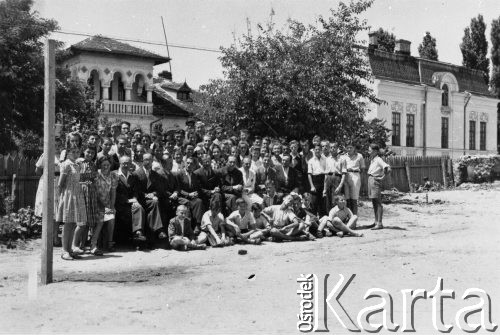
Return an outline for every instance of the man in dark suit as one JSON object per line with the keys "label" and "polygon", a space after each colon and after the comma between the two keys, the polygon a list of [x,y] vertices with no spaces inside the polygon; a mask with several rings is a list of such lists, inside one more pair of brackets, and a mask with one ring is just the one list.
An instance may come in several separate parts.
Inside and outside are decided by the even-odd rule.
{"label": "man in dark suit", "polygon": [[145,211],[138,201],[135,194],[134,189],[135,177],[129,172],[131,164],[132,166],[131,158],[127,156],[122,156],[120,159],[120,167],[117,172],[118,178],[118,182],[116,192],[115,208],[116,212],[115,241],[120,242],[127,241],[131,234],[133,234],[134,240],[141,242],[147,241],[144,235],[145,219]]}
{"label": "man in dark suit", "polygon": [[132,174],[136,177],[136,182],[134,186],[134,191],[138,201],[145,210],[146,214],[146,224],[148,228],[148,233],[154,234],[160,239],[166,239],[167,237],[166,232],[163,227],[162,218],[160,207],[160,203],[164,201],[164,193],[162,188],[163,184],[162,180],[158,173],[152,170],[153,155],[147,153],[142,156],[142,167],[140,167]]}
{"label": "man in dark suit", "polygon": [[256,170],[256,189],[257,193],[262,194],[266,191],[266,181],[272,181],[275,185],[277,182],[277,173],[274,167],[271,166],[271,158],[270,154],[266,154],[262,160],[263,166]]}
{"label": "man in dark suit", "polygon": [[291,162],[291,158],[290,154],[284,154],[282,158],[282,165],[277,167],[277,176],[278,181],[277,186],[277,191],[286,194],[293,192],[298,192],[298,190],[300,183],[299,175],[296,169],[290,166]]}
{"label": "man in dark suit", "polygon": [[184,205],[189,208],[188,214],[190,214],[191,219],[191,223],[195,232],[196,233],[200,231],[201,220],[204,213],[203,210],[203,202],[201,198],[201,189],[198,177],[194,174],[195,162],[191,156],[186,159],[186,168],[177,173],[177,181],[180,198],[179,196],[178,202],[180,205]]}
{"label": "man in dark suit", "polygon": [[170,219],[175,216],[176,208],[178,205],[178,192],[177,179],[175,175],[171,172],[172,168],[172,164],[173,160],[169,156],[168,154],[163,154],[161,161],[161,166],[156,165],[155,171],[160,175],[162,182],[162,196],[160,205],[160,209],[162,213],[162,221],[164,225],[164,229],[169,229],[166,226]]}
{"label": "man in dark suit", "polygon": [[200,183],[201,193],[201,197],[203,201],[205,208],[209,208],[209,205],[212,200],[218,200],[222,206],[222,195],[220,187],[221,183],[220,174],[213,170],[211,164],[211,158],[208,154],[204,154],[201,159],[202,167],[194,171],[194,173],[197,177]]}
{"label": "man in dark suit", "polygon": [[222,182],[221,189],[224,195],[225,202],[226,204],[225,213],[226,217],[228,215],[237,209],[236,200],[242,196],[243,186],[243,175],[241,171],[236,167],[237,161],[236,156],[229,156],[228,159],[227,166],[220,170]]}
{"label": "man in dark suit", "polygon": [[267,180],[265,185],[266,189],[266,191],[263,195],[263,208],[264,208],[275,205],[279,205],[282,203],[283,199],[283,194],[281,193],[277,193],[276,190],[274,182],[270,180]]}

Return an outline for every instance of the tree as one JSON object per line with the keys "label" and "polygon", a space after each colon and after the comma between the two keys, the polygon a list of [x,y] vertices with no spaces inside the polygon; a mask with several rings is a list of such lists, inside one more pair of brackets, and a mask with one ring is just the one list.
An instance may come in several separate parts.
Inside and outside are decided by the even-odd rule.
{"label": "tree", "polygon": [[383,51],[390,52],[394,52],[395,46],[395,42],[396,38],[394,34],[390,33],[382,28],[379,28],[377,32],[378,42],[378,49]]}
{"label": "tree", "polygon": [[423,42],[419,45],[418,50],[420,57],[423,58],[436,61],[438,60],[438,52],[436,48],[436,40],[435,38],[431,36],[430,32],[426,32],[426,34],[423,38]]}
{"label": "tree", "polygon": [[[0,105],[2,109],[0,116],[0,153],[4,153],[9,150],[18,148],[35,154],[41,151],[36,149],[37,137],[40,148],[41,144],[40,136],[43,130],[43,108],[44,74],[43,39],[51,32],[58,29],[57,22],[39,17],[37,12],[31,10],[33,0],[8,0],[0,2]],[[97,114],[98,106],[90,104],[87,86],[71,79],[69,71],[61,66],[56,66],[56,111],[66,114],[65,119],[71,122],[76,117],[84,117],[84,122],[97,122],[89,119]],[[55,63],[59,64],[68,56],[68,52],[57,50]],[[62,43],[58,43],[58,48],[63,47]],[[28,137],[31,141],[24,141]]]}
{"label": "tree", "polygon": [[491,40],[492,46],[491,51],[492,73],[490,84],[495,95],[500,99],[500,17],[497,19],[493,19],[491,26]]}
{"label": "tree", "polygon": [[486,27],[483,17],[480,13],[477,18],[472,18],[471,21],[470,26],[465,28],[462,43],[459,45],[463,56],[463,65],[468,68],[473,69],[480,70],[484,72],[486,82],[489,83],[489,59],[487,58],[488,44],[485,33]]}
{"label": "tree", "polygon": [[227,125],[235,130],[241,128],[247,128],[254,134],[296,138],[318,134],[325,137],[342,142],[348,141],[365,126],[364,116],[369,103],[381,103],[366,84],[372,80],[371,73],[364,51],[358,47],[359,43],[357,36],[368,29],[366,23],[357,17],[370,6],[372,1],[353,1],[348,5],[341,2],[336,10],[331,10],[331,17],[320,17],[319,21],[321,29],[290,20],[284,30],[277,30],[271,20],[265,27],[258,25],[258,34],[254,35],[250,32],[234,42],[230,47],[221,49],[223,54],[220,58],[224,69],[224,78],[213,80],[208,84],[201,87],[202,94],[197,102],[204,106],[204,111],[197,116],[206,121]]}

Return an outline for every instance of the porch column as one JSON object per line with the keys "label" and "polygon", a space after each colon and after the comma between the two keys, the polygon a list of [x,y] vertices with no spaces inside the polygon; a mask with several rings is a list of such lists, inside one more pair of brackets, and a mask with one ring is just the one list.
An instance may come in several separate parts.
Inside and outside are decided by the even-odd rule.
{"label": "porch column", "polygon": [[125,101],[131,101],[131,88],[125,88]]}
{"label": "porch column", "polygon": [[104,86],[102,86],[103,94],[102,99],[105,100],[109,100],[109,87],[110,89],[109,85],[107,86],[102,85]]}
{"label": "porch column", "polygon": [[147,93],[147,103],[152,103],[152,90],[149,90],[148,88]]}

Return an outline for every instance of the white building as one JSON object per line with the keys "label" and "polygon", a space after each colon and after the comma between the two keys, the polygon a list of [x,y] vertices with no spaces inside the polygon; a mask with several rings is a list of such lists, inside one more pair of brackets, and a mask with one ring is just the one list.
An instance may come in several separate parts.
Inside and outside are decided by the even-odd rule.
{"label": "white building", "polygon": [[[97,35],[70,46],[72,56],[65,61],[64,65],[71,70],[72,76],[93,86],[95,93],[95,98],[103,101],[103,108],[102,117],[106,117],[111,121],[118,120],[130,122],[132,129],[139,126],[145,131],[149,132],[161,125],[163,130],[179,128],[184,128],[186,121],[191,114],[193,108],[190,95],[191,90],[187,84],[176,84],[166,79],[160,78],[153,78],[153,69],[155,65],[167,63],[170,59],[107,37]],[[181,90],[180,94],[171,94],[176,87]]]}
{"label": "white building", "polygon": [[490,94],[483,72],[451,64],[410,56],[410,42],[405,40],[397,40],[394,54],[378,50],[377,33],[371,33],[367,54],[374,78],[373,88],[378,98],[384,101],[381,105],[373,105],[369,117],[376,117],[386,121],[386,126],[391,130],[391,139],[387,144],[399,155],[449,156],[455,158],[464,154],[493,154],[497,152],[497,107],[500,101]]}

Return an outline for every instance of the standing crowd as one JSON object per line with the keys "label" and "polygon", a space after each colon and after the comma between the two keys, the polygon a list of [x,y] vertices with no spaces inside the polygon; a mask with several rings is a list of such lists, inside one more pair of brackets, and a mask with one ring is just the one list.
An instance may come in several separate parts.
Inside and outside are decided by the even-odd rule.
{"label": "standing crowd", "polygon": [[[366,162],[355,143],[347,144],[345,153],[340,153],[338,144],[315,136],[311,142],[307,139],[294,140],[287,142],[269,137],[250,137],[248,130],[241,130],[238,136],[229,137],[221,126],[207,127],[201,122],[187,122],[186,129],[171,133],[148,135],[139,129],[131,130],[128,121],[108,128],[101,126],[84,140],[78,130],[68,134],[64,142],[60,139],[56,140],[57,152],[54,162],[56,166],[54,179],[56,228],[62,224],[62,259],[69,260],[79,258],[90,244],[90,254],[102,255],[104,251],[113,251],[115,243],[134,245],[140,248],[150,248],[159,243],[177,250],[198,249],[227,246],[236,243],[259,244],[265,241],[289,241],[312,240],[326,236],[362,236],[356,229],[361,178],[359,173],[368,167],[368,194],[373,204],[375,219],[371,229],[382,229],[381,181],[391,169],[379,155],[380,149],[377,144],[371,144]],[[45,186],[40,181],[34,213],[41,216],[42,191]],[[37,169],[43,170],[42,156],[37,163]]]}

